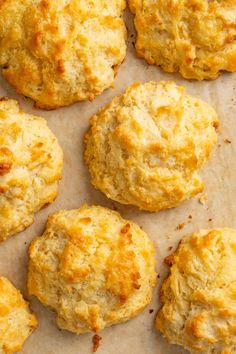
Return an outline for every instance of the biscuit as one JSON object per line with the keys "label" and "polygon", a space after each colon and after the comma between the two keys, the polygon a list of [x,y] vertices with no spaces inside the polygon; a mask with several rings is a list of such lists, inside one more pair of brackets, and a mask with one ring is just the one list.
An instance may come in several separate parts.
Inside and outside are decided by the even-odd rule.
{"label": "biscuit", "polygon": [[161,298],[163,305],[158,313],[156,321],[157,329],[161,331],[170,343],[182,345],[192,353],[207,354],[232,354],[236,352],[236,309],[235,305],[236,287],[236,230],[225,228],[220,229],[202,230],[184,238],[175,253],[166,259],[167,263],[171,266],[170,274],[163,284],[161,291]]}
{"label": "biscuit", "polygon": [[135,16],[135,26],[137,31],[136,48],[138,56],[145,59],[148,64],[156,64],[168,72],[180,72],[184,78],[201,80],[206,79],[216,79],[222,71],[236,72],[236,0],[227,0],[223,1],[213,0],[190,0],[186,1],[180,0],[129,0],[129,5]]}
{"label": "biscuit", "polygon": [[0,100],[0,206],[0,241],[3,241],[12,235],[21,231],[33,223],[34,217],[34,213],[44,206],[53,202],[58,192],[58,181],[61,177],[63,158],[62,151],[55,137],[48,127],[46,121],[42,118],[27,114],[20,110],[17,101],[5,98]]}
{"label": "biscuit", "polygon": [[4,77],[18,92],[33,99],[38,107],[46,109],[53,109],[82,100],[92,100],[104,90],[113,86],[117,69],[124,59],[126,52],[126,30],[122,15],[126,5],[125,0],[32,0],[19,1],[15,0],[0,0],[0,63]]}
{"label": "biscuit", "polygon": [[105,193],[107,197],[124,204],[131,204],[145,210],[154,211],[175,207],[183,201],[192,197],[203,190],[203,185],[197,171],[202,167],[209,155],[217,137],[215,128],[218,124],[217,116],[214,110],[207,104],[198,99],[186,94],[185,89],[172,82],[150,82],[145,84],[134,84],[121,96],[113,99],[110,104],[101,110],[91,119],[91,127],[85,138],[85,161],[88,166],[92,182],[95,187]]}
{"label": "biscuit", "polygon": [[117,212],[98,206],[90,206],[84,205],[79,210],[61,211],[49,217],[46,229],[43,235],[35,239],[31,244],[29,251],[28,290],[31,295],[35,295],[42,303],[55,311],[57,315],[57,323],[59,327],[78,334],[93,331],[97,332],[108,326],[129,320],[143,310],[146,305],[151,301],[152,289],[155,285],[156,280],[154,250],[150,240],[137,224],[123,219]]}
{"label": "biscuit", "polygon": [[37,326],[37,321],[35,316],[30,310],[27,302],[23,298],[19,290],[14,287],[9,280],[3,277],[0,277],[0,345],[0,354],[11,354],[20,351],[26,339],[30,336],[32,332]]}

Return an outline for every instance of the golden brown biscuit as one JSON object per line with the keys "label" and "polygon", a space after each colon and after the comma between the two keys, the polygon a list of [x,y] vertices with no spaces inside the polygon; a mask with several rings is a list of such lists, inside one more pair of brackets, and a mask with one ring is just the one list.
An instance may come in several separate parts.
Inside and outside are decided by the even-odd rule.
{"label": "golden brown biscuit", "polygon": [[93,99],[105,89],[113,86],[115,74],[118,67],[124,59],[126,51],[126,31],[122,16],[126,4],[125,0],[32,0],[0,0],[0,63],[3,75],[6,79],[18,92],[30,97],[36,102],[37,106],[46,109],[52,109],[70,104],[80,100]]}
{"label": "golden brown biscuit", "polygon": [[212,0],[129,0],[129,4],[132,11],[135,15],[135,25],[137,32],[136,48],[138,56],[145,59],[150,64],[156,64],[162,67],[166,72],[180,72],[185,78],[201,80],[206,79],[216,79],[222,71],[236,72],[236,0],[224,0],[224,1]]}
{"label": "golden brown biscuit", "polygon": [[26,339],[30,336],[32,332],[37,326],[37,321],[35,316],[30,310],[27,302],[23,298],[19,290],[14,287],[9,280],[3,277],[0,277],[0,354],[11,354],[20,351]]}
{"label": "golden brown biscuit", "polygon": [[156,323],[157,327],[171,343],[182,345],[192,353],[205,354],[234,354],[236,351],[236,230],[225,228],[221,229],[202,230],[184,238],[180,244],[176,252],[171,256],[167,257],[167,262],[171,267],[169,277],[164,281],[161,291],[161,298],[163,305],[157,316]]}
{"label": "golden brown biscuit", "polygon": [[129,320],[143,310],[146,305],[151,301],[152,289],[155,285],[156,280],[154,250],[151,242],[145,233],[134,223],[123,219],[117,212],[98,206],[84,206],[77,210],[62,211],[50,216],[44,234],[33,241],[30,247],[29,256],[28,290],[31,295],[35,295],[45,305],[53,309],[57,315],[57,323],[59,327],[78,334],[91,331],[100,331],[105,327]]}
{"label": "golden brown biscuit", "polygon": [[203,190],[202,181],[198,175],[198,171],[206,161],[217,138],[215,128],[218,124],[218,119],[214,110],[207,104],[198,99],[186,94],[185,89],[172,82],[151,82],[144,84],[133,84],[123,95],[112,100],[110,104],[101,110],[91,119],[91,128],[85,138],[86,145],[85,160],[88,166],[93,185],[105,193],[107,197],[124,204],[131,204],[145,210],[154,211],[174,207],[183,201],[192,197]]}
{"label": "golden brown biscuit", "polygon": [[61,177],[63,158],[62,151],[55,137],[48,127],[46,121],[42,118],[27,114],[20,110],[17,101],[5,98],[0,100],[0,241],[4,240],[12,235],[21,231],[33,223],[34,217],[34,213],[44,206],[53,202],[58,192],[58,181]]}

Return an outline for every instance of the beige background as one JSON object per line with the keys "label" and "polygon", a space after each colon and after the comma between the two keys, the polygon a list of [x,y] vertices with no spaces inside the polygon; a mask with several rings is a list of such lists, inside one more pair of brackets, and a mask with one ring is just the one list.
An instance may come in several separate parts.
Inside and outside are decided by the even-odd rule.
{"label": "beige background", "polygon": [[[159,305],[158,293],[162,279],[166,276],[168,268],[163,264],[164,257],[170,253],[168,247],[175,247],[182,236],[200,228],[223,227],[223,226],[236,227],[234,202],[236,197],[236,163],[235,159],[236,145],[236,74],[223,74],[217,81],[207,82],[184,81],[180,76],[167,74],[154,66],[149,66],[143,61],[136,58],[132,42],[134,38],[131,15],[126,13],[126,19],[129,30],[128,51],[127,56],[118,73],[115,84],[115,88],[108,90],[92,102],[78,103],[66,108],[48,112],[35,109],[31,100],[18,95],[0,78],[0,95],[18,99],[22,108],[26,111],[46,118],[50,127],[57,137],[64,151],[65,156],[63,178],[61,182],[59,195],[54,204],[36,214],[34,224],[24,232],[20,233],[0,245],[0,274],[7,276],[27,296],[26,290],[27,250],[31,240],[42,233],[48,214],[61,209],[69,209],[78,207],[83,203],[100,204],[111,208],[115,206],[123,217],[132,219],[139,223],[148,234],[153,241],[156,249],[157,269],[160,275],[159,281],[153,297],[153,302],[141,315],[125,324],[118,325],[107,329],[100,333],[102,342],[97,354],[185,354],[186,352],[175,346],[170,345],[155,331],[154,324],[155,315]],[[218,143],[210,159],[201,174],[205,182],[208,199],[205,205],[199,203],[200,196],[184,203],[178,208],[157,213],[149,213],[141,212],[134,208],[120,205],[109,200],[90,185],[88,173],[82,159],[83,147],[83,136],[88,127],[90,117],[101,107],[116,95],[122,93],[128,85],[135,81],[162,80],[167,80],[171,79],[187,87],[188,92],[204,99],[215,107],[221,121]],[[59,331],[54,322],[54,314],[42,306],[37,300],[33,298],[32,306],[39,320],[39,327],[26,343],[23,350],[23,354],[86,354],[91,353],[92,343],[92,335],[88,334],[77,336],[65,331]],[[186,223],[185,227],[181,230],[176,230],[176,225]],[[188,217],[191,213],[193,219],[189,222]],[[231,144],[226,143],[225,139],[232,140]],[[153,313],[149,314],[149,309],[154,309]]]}

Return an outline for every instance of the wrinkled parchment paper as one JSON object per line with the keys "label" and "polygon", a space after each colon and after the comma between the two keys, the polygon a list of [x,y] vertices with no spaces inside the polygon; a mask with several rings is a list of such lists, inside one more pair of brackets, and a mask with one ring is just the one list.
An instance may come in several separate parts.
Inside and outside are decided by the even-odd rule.
{"label": "wrinkled parchment paper", "polygon": [[[52,205],[36,214],[35,223],[25,231],[0,244],[0,274],[8,277],[15,285],[21,289],[26,298],[27,250],[31,240],[42,233],[48,214],[52,213],[61,209],[70,209],[79,207],[83,203],[98,204],[112,208],[116,207],[123,217],[134,220],[145,230],[152,240],[156,250],[157,268],[160,278],[154,293],[152,302],[141,315],[126,323],[108,328],[101,332],[102,341],[97,354],[187,354],[182,348],[168,344],[155,330],[154,321],[157,310],[160,306],[159,297],[159,290],[162,280],[167,276],[168,268],[163,263],[164,257],[171,253],[170,248],[175,249],[182,236],[201,228],[224,227],[236,227],[236,209],[235,205],[236,191],[236,74],[224,74],[215,81],[196,82],[183,80],[178,74],[169,74],[165,73],[155,66],[149,66],[142,60],[136,58],[133,44],[134,38],[134,32],[131,15],[126,13],[127,26],[129,30],[128,51],[127,56],[118,73],[115,84],[115,88],[106,91],[92,102],[78,103],[68,107],[48,112],[34,108],[31,100],[19,95],[0,78],[0,96],[7,96],[19,100],[22,108],[27,112],[46,118],[50,127],[57,137],[64,151],[65,156],[63,178],[60,184],[59,196]],[[199,202],[200,195],[193,199],[184,203],[178,208],[157,213],[140,212],[135,208],[120,205],[109,200],[91,186],[87,170],[83,162],[83,135],[88,128],[89,118],[101,107],[108,102],[115,96],[124,92],[128,85],[136,81],[144,82],[152,80],[170,80],[174,80],[179,84],[186,86],[188,92],[209,102],[217,111],[221,122],[220,133],[217,145],[209,161],[203,169],[201,173],[206,185],[205,193],[209,196],[204,205]],[[53,313],[41,305],[34,297],[31,301],[32,309],[36,312],[39,322],[39,327],[27,341],[23,349],[23,354],[90,354],[92,350],[92,334],[86,334],[77,336],[66,331],[59,331],[55,324]],[[177,229],[177,225],[184,224],[182,229]]]}

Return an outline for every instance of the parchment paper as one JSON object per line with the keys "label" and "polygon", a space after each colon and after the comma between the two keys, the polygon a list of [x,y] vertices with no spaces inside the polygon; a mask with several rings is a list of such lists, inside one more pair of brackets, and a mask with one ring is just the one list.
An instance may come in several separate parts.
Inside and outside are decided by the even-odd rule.
{"label": "parchment paper", "polygon": [[[156,250],[157,268],[160,278],[154,293],[152,302],[141,315],[126,323],[108,328],[101,332],[102,341],[97,354],[187,354],[182,348],[168,344],[155,330],[154,321],[157,310],[160,306],[159,297],[159,289],[162,281],[166,276],[168,269],[163,263],[164,257],[171,253],[169,247],[175,248],[181,238],[186,234],[201,228],[224,227],[236,227],[236,211],[235,207],[236,189],[236,163],[235,159],[236,145],[236,74],[224,74],[215,81],[198,82],[194,81],[186,81],[176,74],[171,75],[164,72],[156,66],[148,66],[144,61],[137,58],[133,47],[134,33],[131,15],[126,12],[126,20],[129,31],[128,50],[126,58],[119,70],[115,84],[115,88],[106,91],[92,102],[78,103],[68,107],[48,112],[34,108],[31,100],[19,95],[0,78],[0,96],[7,96],[19,100],[22,108],[27,112],[45,117],[50,127],[57,137],[64,151],[65,156],[63,178],[60,184],[59,196],[52,205],[36,214],[34,224],[25,231],[0,244],[0,274],[8,277],[22,291],[26,298],[27,250],[31,240],[42,233],[48,214],[52,213],[61,209],[70,209],[79,207],[83,203],[98,204],[112,208],[116,207],[123,217],[134,220],[145,230],[152,240]],[[179,84],[186,86],[188,92],[207,101],[217,110],[221,123],[218,143],[209,161],[201,172],[206,186],[205,192],[209,195],[205,205],[199,203],[199,196],[174,209],[157,213],[140,212],[135,208],[120,205],[109,200],[91,186],[87,170],[83,162],[83,135],[88,128],[89,118],[101,107],[108,102],[115,96],[124,92],[128,85],[136,81],[144,82],[152,80],[174,80]],[[39,327],[26,342],[23,349],[23,354],[89,354],[92,350],[92,334],[88,334],[77,336],[66,331],[58,331],[54,321],[55,315],[33,298],[31,302],[32,309],[36,312],[39,322]],[[175,229],[178,225],[185,223],[184,229],[179,230]],[[224,139],[229,139],[232,143],[227,143]],[[150,308],[155,311],[149,313]],[[192,215],[191,221],[188,215]]]}

